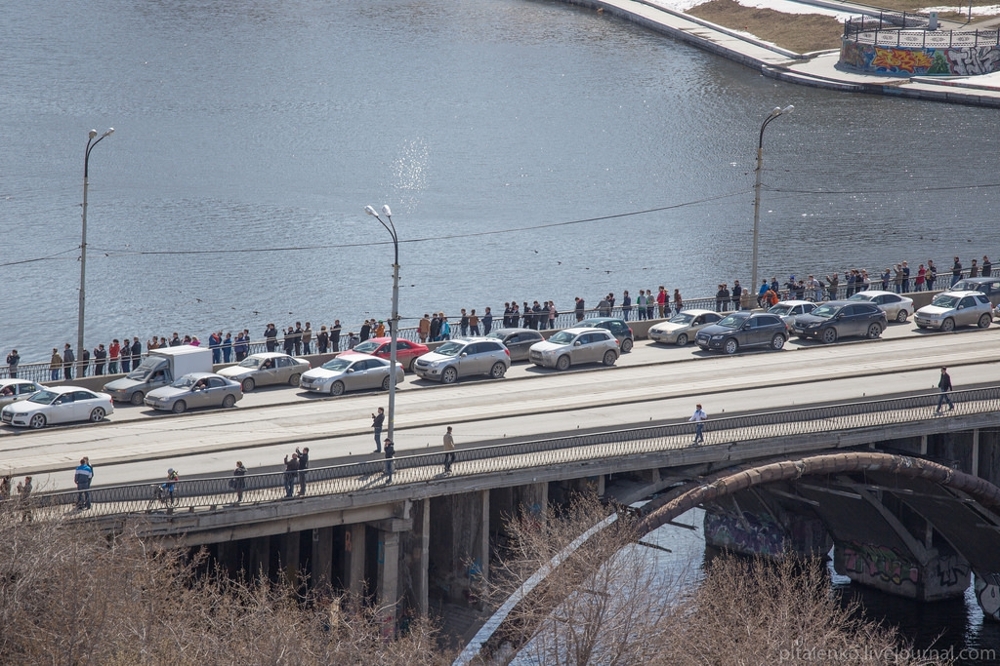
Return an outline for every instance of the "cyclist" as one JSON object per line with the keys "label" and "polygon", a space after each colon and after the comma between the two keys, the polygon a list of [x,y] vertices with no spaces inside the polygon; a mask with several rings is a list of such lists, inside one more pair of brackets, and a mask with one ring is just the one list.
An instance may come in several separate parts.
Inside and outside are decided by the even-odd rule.
{"label": "cyclist", "polygon": [[169,468],[167,472],[167,479],[165,483],[161,484],[160,488],[165,492],[169,502],[172,502],[174,498],[175,483],[179,481],[179,475],[173,468]]}

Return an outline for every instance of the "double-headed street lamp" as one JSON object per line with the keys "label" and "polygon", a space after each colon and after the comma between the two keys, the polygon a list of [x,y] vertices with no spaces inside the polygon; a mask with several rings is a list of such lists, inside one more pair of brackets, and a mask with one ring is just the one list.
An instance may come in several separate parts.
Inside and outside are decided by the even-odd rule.
{"label": "double-headed street lamp", "polygon": [[77,376],[81,375],[85,367],[83,359],[84,355],[85,290],[86,268],[87,234],[88,175],[90,154],[93,148],[100,142],[114,132],[114,128],[110,128],[95,140],[98,134],[96,129],[90,130],[85,151],[84,177],[83,184],[82,225],[81,255],[80,262],[80,274],[77,347],[76,358],[78,365]]}
{"label": "double-headed street lamp", "polygon": [[763,138],[766,127],[774,120],[780,116],[794,111],[794,105],[789,105],[784,108],[775,107],[763,122],[760,129],[757,156],[754,210],[752,254],[752,265],[751,294],[756,294],[759,287],[757,283],[758,277],[758,247],[760,212],[760,199],[763,152]]}
{"label": "double-headed street lamp", "polygon": [[399,314],[398,312],[399,276],[399,255],[398,236],[391,218],[391,208],[387,205],[383,205],[381,210],[388,220],[388,224],[383,220],[372,206],[368,204],[365,208],[366,213],[376,218],[390,234],[393,241],[394,251],[392,309],[390,323],[390,374],[388,408],[388,439],[394,442],[394,410],[396,385],[397,347]]}

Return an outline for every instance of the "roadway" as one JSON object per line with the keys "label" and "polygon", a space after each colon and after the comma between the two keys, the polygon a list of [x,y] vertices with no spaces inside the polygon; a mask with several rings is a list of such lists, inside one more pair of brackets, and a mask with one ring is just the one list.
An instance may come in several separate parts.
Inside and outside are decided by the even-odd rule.
{"label": "roadway", "polygon": [[[968,330],[952,334],[914,334],[911,324],[890,326],[882,340],[831,345],[794,341],[783,351],[763,351],[723,357],[686,348],[666,347],[642,341],[612,369],[598,366],[561,373],[517,364],[503,381],[474,380],[447,387],[408,377],[397,394],[396,437],[398,455],[437,449],[445,424],[453,424],[459,446],[555,436],[576,432],[687,419],[698,400],[710,414],[732,413],[934,390],[940,365],[949,365],[956,387],[1000,383],[1000,329]],[[313,397],[294,388],[274,388],[249,393],[236,409],[163,416],[141,407],[121,406],[108,423],[26,432],[3,426],[0,468],[19,476],[33,473],[37,490],[71,488],[72,469],[82,455],[89,455],[100,485],[145,481],[162,477],[168,465],[177,468],[184,478],[229,472],[240,458],[252,473],[277,470],[283,456],[302,444],[311,447],[312,467],[374,458],[369,415],[386,401],[384,392],[356,394],[337,398]]]}

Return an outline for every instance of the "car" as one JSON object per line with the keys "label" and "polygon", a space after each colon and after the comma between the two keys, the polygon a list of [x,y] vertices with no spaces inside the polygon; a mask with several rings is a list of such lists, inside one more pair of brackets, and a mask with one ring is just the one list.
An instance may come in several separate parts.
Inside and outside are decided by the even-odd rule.
{"label": "car", "polygon": [[579,328],[583,327],[607,329],[613,334],[617,341],[621,353],[629,353],[632,349],[634,345],[634,335],[632,330],[624,320],[608,317],[591,317],[578,322],[575,327]]}
{"label": "car", "polygon": [[[307,390],[338,396],[348,391],[371,389],[389,390],[390,386],[390,361],[361,353],[343,353],[325,363],[321,366],[307,371],[301,376],[300,387]],[[397,384],[404,380],[404,365],[397,361],[395,380]]]}
{"label": "car", "polygon": [[788,327],[778,315],[760,312],[739,311],[730,314],[715,324],[707,326],[697,333],[696,342],[702,350],[721,351],[727,354],[735,354],[741,347],[769,347],[775,350],[781,350],[788,338]]}
{"label": "car", "polygon": [[915,323],[919,329],[932,328],[950,332],[959,326],[975,325],[981,328],[988,328],[992,322],[992,312],[989,297],[978,291],[947,291],[936,295],[930,304],[917,310],[914,316]]}
{"label": "car", "polygon": [[718,322],[723,318],[723,314],[701,309],[685,309],[666,321],[658,323],[649,329],[647,335],[654,342],[660,343],[675,344],[679,346],[684,346],[694,339],[698,331],[707,326]]}
{"label": "car", "polygon": [[14,378],[15,379],[0,380],[0,408],[1,406],[24,400],[43,388],[40,384],[30,380]]}
{"label": "car", "polygon": [[492,330],[486,337],[500,340],[507,348],[510,353],[511,362],[528,360],[529,348],[534,344],[545,339],[537,330],[522,328],[501,328]]}
{"label": "car", "polygon": [[777,303],[766,311],[777,315],[790,327],[796,316],[809,313],[818,305],[812,301],[798,300],[785,300]]}
{"label": "car", "polygon": [[847,299],[848,301],[865,302],[871,302],[885,312],[887,320],[895,321],[901,323],[906,322],[910,314],[914,312],[913,299],[892,292],[875,290],[867,290],[856,293]]}
{"label": "car", "polygon": [[860,336],[872,339],[878,338],[887,326],[886,313],[872,302],[862,301],[840,300],[823,303],[808,314],[796,317],[791,328],[793,333],[802,339],[813,338],[828,344],[836,342],[841,337]]}
{"label": "car", "polygon": [[978,291],[987,296],[993,306],[1000,305],[1000,276],[985,277],[965,278],[950,287],[949,291]]}
{"label": "car", "polygon": [[6,405],[0,412],[0,421],[9,425],[39,429],[48,424],[65,423],[79,421],[100,422],[114,411],[111,396],[105,393],[94,392],[84,388],[73,386],[56,386],[44,388],[25,400]]}
{"label": "car", "polygon": [[479,375],[487,375],[495,379],[502,379],[510,365],[510,352],[498,339],[478,337],[454,338],[446,341],[434,350],[418,358],[414,365],[414,371],[419,377],[449,384],[454,383],[458,378]]}
{"label": "car", "polygon": [[244,393],[252,392],[257,386],[279,384],[286,384],[298,387],[301,374],[310,369],[311,365],[307,360],[290,356],[279,352],[266,352],[250,355],[239,364],[221,369],[218,374],[229,379],[239,382]]}
{"label": "car", "polygon": [[529,351],[529,360],[538,367],[553,367],[559,370],[565,370],[574,365],[589,363],[602,363],[607,366],[614,365],[620,354],[619,342],[609,329],[589,327],[574,327],[557,332],[544,341],[533,344]]}
{"label": "car", "polygon": [[144,403],[154,409],[182,413],[190,408],[213,407],[231,408],[244,396],[240,383],[213,373],[195,372],[184,375],[169,385],[152,390],[145,396]]}
{"label": "car", "polygon": [[[420,343],[402,339],[397,339],[397,360],[407,371],[412,371],[414,361],[420,356],[429,352],[429,348],[425,345]],[[342,352],[340,354],[357,353],[366,354],[388,360],[390,356],[391,337],[378,337],[369,339],[356,345],[353,349]]]}

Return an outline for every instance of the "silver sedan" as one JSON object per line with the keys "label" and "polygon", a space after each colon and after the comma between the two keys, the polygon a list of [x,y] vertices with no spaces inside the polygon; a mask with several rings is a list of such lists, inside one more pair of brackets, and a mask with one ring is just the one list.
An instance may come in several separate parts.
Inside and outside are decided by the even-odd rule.
{"label": "silver sedan", "polygon": [[155,409],[182,413],[190,408],[213,407],[231,408],[244,396],[239,383],[216,374],[199,372],[185,375],[170,385],[153,390],[145,398],[145,404]]}
{"label": "silver sedan", "polygon": [[[365,354],[345,353],[325,363],[321,367],[309,370],[303,374],[300,383],[300,387],[311,391],[340,395],[350,390],[379,389],[388,390],[390,386],[390,361]],[[404,372],[402,365],[396,362],[396,384],[403,380]]]}
{"label": "silver sedan", "polygon": [[0,381],[0,407],[8,404],[26,399],[44,387],[33,381],[15,378]]}
{"label": "silver sedan", "polygon": [[667,321],[659,323],[649,329],[648,336],[654,342],[674,344],[684,346],[695,339],[697,332],[706,326],[716,323],[722,319],[724,315],[712,311],[699,309],[684,309]]}
{"label": "silver sedan", "polygon": [[911,298],[887,291],[867,290],[853,294],[848,300],[853,301],[865,301],[873,303],[885,312],[887,320],[901,323],[905,322],[914,311],[913,302]]}
{"label": "silver sedan", "polygon": [[298,387],[301,375],[311,367],[310,363],[304,359],[292,357],[284,353],[272,352],[252,354],[237,365],[221,369],[218,374],[240,383],[244,393],[250,392],[257,386],[280,384],[285,384]]}

